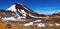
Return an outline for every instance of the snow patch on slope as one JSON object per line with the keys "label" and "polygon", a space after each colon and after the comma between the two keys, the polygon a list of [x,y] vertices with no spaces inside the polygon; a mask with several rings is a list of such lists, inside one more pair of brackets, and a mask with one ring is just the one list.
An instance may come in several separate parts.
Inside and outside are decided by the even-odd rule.
{"label": "snow patch on slope", "polygon": [[12,20],[10,21],[15,21],[17,20],[13,17],[7,17],[9,18],[6,17],[1,19],[3,19],[3,21]]}
{"label": "snow patch on slope", "polygon": [[28,22],[30,23],[22,24],[25,26],[33,26],[33,22]]}
{"label": "snow patch on slope", "polygon": [[53,24],[48,24],[49,26],[53,26]]}
{"label": "snow patch on slope", "polygon": [[60,26],[60,24],[56,23],[55,24],[56,26]]}
{"label": "snow patch on slope", "polygon": [[16,5],[15,4],[10,7],[5,10],[16,11],[15,7]]}
{"label": "snow patch on slope", "polygon": [[32,21],[35,22],[41,22],[41,20],[35,20],[37,21]]}
{"label": "snow patch on slope", "polygon": [[21,9],[21,13],[25,16],[26,16],[26,12],[25,11]]}
{"label": "snow patch on slope", "polygon": [[37,23],[37,27],[45,27],[47,26],[43,23],[39,23],[38,25]]}

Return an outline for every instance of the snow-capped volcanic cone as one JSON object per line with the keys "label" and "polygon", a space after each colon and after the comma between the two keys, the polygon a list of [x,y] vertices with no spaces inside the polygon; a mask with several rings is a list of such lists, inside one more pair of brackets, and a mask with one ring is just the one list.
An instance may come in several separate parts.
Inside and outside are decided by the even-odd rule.
{"label": "snow-capped volcanic cone", "polygon": [[34,18],[38,18],[42,16],[46,16],[42,14],[39,14],[33,11],[24,5],[22,4],[15,4],[10,7],[5,10],[13,11],[19,15],[21,17],[26,18],[27,16],[27,15]]}
{"label": "snow-capped volcanic cone", "polygon": [[35,18],[33,19],[37,18],[38,19],[39,18],[40,20],[40,17],[44,17],[46,15],[40,14],[39,14],[33,11],[24,5],[22,4],[12,4],[14,5],[10,5],[12,6],[10,7],[5,10],[0,10],[0,18],[2,18],[5,22],[5,20],[9,20],[14,21],[19,20],[23,18],[24,19],[30,19]]}

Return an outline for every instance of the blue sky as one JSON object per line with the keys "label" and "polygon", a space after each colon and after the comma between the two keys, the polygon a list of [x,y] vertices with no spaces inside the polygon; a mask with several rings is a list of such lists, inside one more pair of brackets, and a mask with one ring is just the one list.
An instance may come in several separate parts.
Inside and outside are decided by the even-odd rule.
{"label": "blue sky", "polygon": [[27,7],[40,14],[40,13],[45,14],[52,14],[52,12],[55,12],[60,10],[60,0],[0,0],[0,9],[5,9],[11,6],[12,4],[17,3],[21,3],[27,6]]}

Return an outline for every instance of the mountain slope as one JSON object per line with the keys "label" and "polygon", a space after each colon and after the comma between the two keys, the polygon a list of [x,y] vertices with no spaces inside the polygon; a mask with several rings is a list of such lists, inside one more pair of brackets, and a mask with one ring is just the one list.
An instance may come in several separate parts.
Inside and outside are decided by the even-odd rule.
{"label": "mountain slope", "polygon": [[52,16],[60,16],[60,11],[53,13]]}
{"label": "mountain slope", "polygon": [[42,16],[46,16],[42,14],[39,14],[33,11],[24,5],[22,4],[15,4],[10,7],[5,10],[8,10],[13,11],[19,14],[19,16],[23,16],[26,17],[26,15],[30,15],[29,16],[34,18],[38,18]]}

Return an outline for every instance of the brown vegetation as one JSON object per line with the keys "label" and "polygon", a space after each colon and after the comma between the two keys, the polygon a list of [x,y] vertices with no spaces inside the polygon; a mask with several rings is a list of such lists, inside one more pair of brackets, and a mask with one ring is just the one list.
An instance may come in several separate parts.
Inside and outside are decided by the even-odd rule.
{"label": "brown vegetation", "polygon": [[[60,26],[50,26],[42,27],[30,26],[27,27],[19,24],[8,21],[4,22],[2,22],[1,18],[0,20],[0,29],[56,29],[60,29]],[[60,17],[51,17],[47,18],[44,18],[42,22],[43,23],[49,24],[52,23],[52,24],[56,23],[60,23]],[[10,24],[11,25],[10,28],[8,28],[7,24]]]}

